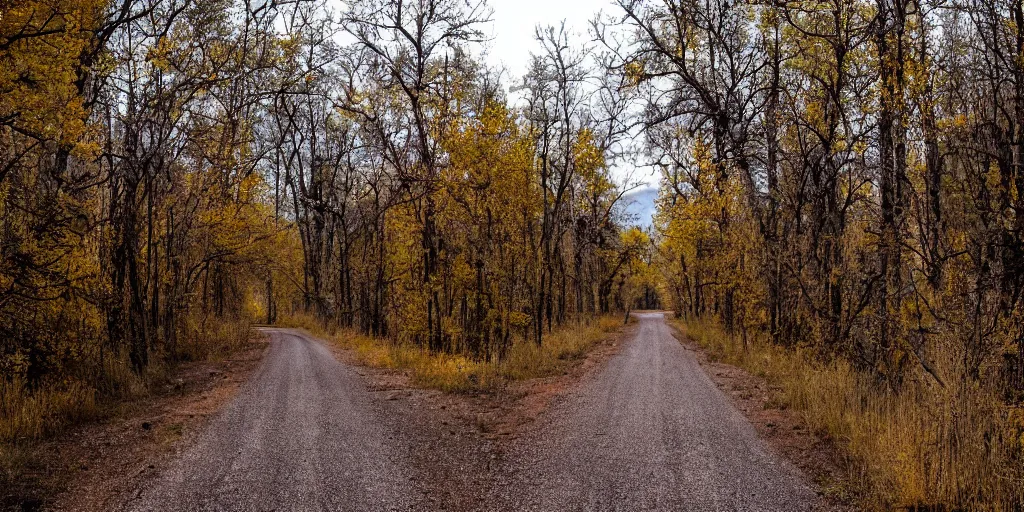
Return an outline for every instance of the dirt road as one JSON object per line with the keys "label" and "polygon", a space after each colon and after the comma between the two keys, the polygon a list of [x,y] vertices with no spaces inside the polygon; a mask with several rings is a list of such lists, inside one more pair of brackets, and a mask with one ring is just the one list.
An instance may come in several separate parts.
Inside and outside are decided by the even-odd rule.
{"label": "dirt road", "polygon": [[574,391],[566,395],[520,437],[504,458],[504,475],[497,477],[495,510],[539,510],[544,511],[607,510],[765,511],[811,510],[817,496],[793,466],[766,449],[753,428],[700,368],[692,353],[683,347],[673,336],[661,313],[638,314],[640,323],[633,339],[603,368]]}
{"label": "dirt road", "polygon": [[131,511],[274,510],[405,510],[411,508],[409,448],[395,433],[379,404],[354,370],[339,363],[324,345],[292,330],[267,330],[273,340],[267,354],[255,374],[226,409],[215,418],[195,444],[154,479],[146,482],[123,508]]}
{"label": "dirt road", "polygon": [[700,368],[693,355],[675,339],[661,314],[642,314],[631,338],[603,367],[598,367],[514,438],[496,441],[481,434],[473,423],[452,416],[452,399],[435,392],[369,388],[367,378],[337,360],[326,346],[294,330],[268,330],[273,340],[263,362],[232,402],[180,456],[142,482],[121,509],[133,511],[196,510],[539,510],[543,511],[608,510],[761,511],[811,511],[817,497],[796,469],[766,448],[753,428]]}

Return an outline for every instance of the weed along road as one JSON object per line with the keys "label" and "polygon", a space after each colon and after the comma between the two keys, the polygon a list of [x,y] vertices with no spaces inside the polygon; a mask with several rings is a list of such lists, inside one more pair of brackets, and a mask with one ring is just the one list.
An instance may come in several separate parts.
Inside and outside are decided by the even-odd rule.
{"label": "weed along road", "polygon": [[407,447],[395,436],[377,403],[356,372],[336,361],[326,346],[296,331],[270,329],[271,344],[258,370],[235,398],[209,425],[197,441],[175,462],[141,487],[123,509],[135,511],[268,510],[404,510],[410,508],[408,495],[411,477],[407,462]]}
{"label": "weed along road", "polygon": [[797,469],[766,449],[753,428],[702,370],[692,354],[675,339],[661,313],[638,314],[640,324],[635,335],[606,366],[575,390],[565,396],[523,434],[507,455],[503,475],[497,488],[505,491],[494,510],[570,511],[575,510],[810,511],[817,495],[804,481]]}

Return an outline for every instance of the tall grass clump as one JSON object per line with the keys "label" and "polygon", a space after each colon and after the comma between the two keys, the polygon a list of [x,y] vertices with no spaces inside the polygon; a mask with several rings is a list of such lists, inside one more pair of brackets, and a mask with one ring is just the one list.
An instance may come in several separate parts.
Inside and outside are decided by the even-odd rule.
{"label": "tall grass clump", "polygon": [[588,322],[565,326],[552,332],[544,337],[540,345],[524,340],[518,340],[513,345],[500,365],[501,374],[511,380],[522,380],[561,374],[572,362],[581,358],[597,343],[610,334],[618,331],[623,323],[617,316],[602,316]]}
{"label": "tall grass clump", "polygon": [[678,323],[687,336],[704,348],[711,358],[743,368],[781,388],[780,403],[798,412],[812,428],[834,440],[850,470],[849,479],[863,508],[875,510],[909,509],[916,510],[1021,510],[1024,498],[1024,416],[1021,410],[1003,404],[996,393],[979,383],[960,377],[941,383],[926,375],[908,381],[896,393],[841,360],[823,361],[802,348],[787,349],[755,337],[746,344],[729,335],[714,322],[693,320]]}
{"label": "tall grass clump", "polygon": [[35,440],[59,430],[67,424],[94,416],[96,412],[96,390],[90,386],[75,380],[43,386],[35,390],[30,389],[21,379],[7,380],[0,379],[0,443],[10,443],[21,440]]}
{"label": "tall grass clump", "polygon": [[248,319],[222,319],[211,316],[203,316],[197,315],[188,317],[184,322],[179,342],[174,345],[172,359],[179,361],[218,361],[234,353],[247,344],[252,337],[253,333]]}
{"label": "tall grass clump", "polygon": [[0,379],[0,486],[9,486],[16,483],[25,464],[33,460],[34,448],[41,441],[59,434],[69,427],[83,422],[114,415],[133,400],[148,395],[153,384],[164,380],[177,362],[222,359],[248,342],[251,334],[247,319],[204,319],[197,316],[186,319],[178,332],[176,344],[153,348],[149,365],[141,372],[134,370],[125,352],[111,349],[102,337],[93,332],[91,337],[80,335],[73,351],[65,347],[72,345],[58,345],[51,357],[53,372],[31,381],[17,364],[10,364]]}
{"label": "tall grass clump", "polygon": [[437,353],[406,342],[376,338],[359,334],[349,329],[327,326],[310,315],[293,315],[281,320],[281,326],[301,328],[320,338],[326,339],[339,346],[351,350],[359,363],[371,367],[408,371],[413,385],[450,392],[461,392],[494,390],[511,381],[559,375],[581,358],[597,343],[618,331],[622,325],[621,319],[613,316],[603,316],[589,321],[566,325],[545,335],[540,345],[520,337],[516,338],[503,357],[480,360],[461,354]]}

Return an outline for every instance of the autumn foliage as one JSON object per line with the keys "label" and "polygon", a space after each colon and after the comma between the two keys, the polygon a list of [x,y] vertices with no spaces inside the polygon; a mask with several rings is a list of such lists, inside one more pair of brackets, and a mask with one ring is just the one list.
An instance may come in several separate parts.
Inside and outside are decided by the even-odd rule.
{"label": "autumn foliage", "polygon": [[732,359],[784,383],[793,403],[849,452],[869,496],[863,506],[980,510],[1018,510],[1024,499],[1024,416],[1024,315],[1024,176],[1021,165],[1024,112],[1024,12],[1019,2],[883,0],[767,3],[623,1],[610,24],[632,33],[635,44],[620,46],[610,37],[604,41],[621,56],[615,63],[647,99],[643,124],[652,159],[664,174],[657,218],[664,296],[700,337],[709,339]]}
{"label": "autumn foliage", "polygon": [[[327,323],[399,343],[486,361],[503,359],[516,339],[541,344],[543,335],[561,325],[618,309],[633,299],[624,285],[636,248],[620,235],[623,187],[613,181],[609,169],[613,146],[623,137],[622,103],[601,103],[584,83],[596,70],[569,44],[565,31],[538,31],[542,52],[534,57],[517,102],[507,99],[498,76],[471,56],[482,40],[489,10],[484,3],[442,0],[427,2],[354,2],[337,25],[327,22],[295,24],[287,42],[294,73],[303,78],[268,109],[274,151],[266,166],[300,235],[304,264],[299,281],[304,309]],[[336,30],[355,43],[341,48],[330,36]],[[618,88],[602,89],[621,100]]]}
{"label": "autumn foliage", "polygon": [[39,438],[99,411],[111,399],[139,395],[177,361],[223,356],[250,338],[249,325],[295,315],[453,360],[494,365],[508,356],[514,340],[538,346],[556,328],[622,308],[633,300],[629,280],[640,252],[650,252],[647,236],[620,237],[622,187],[610,178],[611,147],[622,137],[621,102],[599,103],[581,81],[596,74],[561,31],[538,32],[545,51],[534,59],[523,103],[508,100],[496,74],[475,57],[490,12],[484,3],[358,1],[339,14],[328,1],[246,2],[227,0],[149,0],[138,2],[32,0],[0,3],[0,394],[0,446]]}
{"label": "autumn foliage", "polygon": [[[0,0],[0,439],[3,443],[41,437],[94,412],[107,399],[143,393],[153,378],[178,361],[220,356],[246,341],[251,323],[310,317],[322,328],[354,333],[367,357],[389,362],[412,353],[425,372],[444,361],[518,375],[590,345],[564,330],[602,314],[667,304],[711,347],[785,385],[790,403],[842,444],[866,483],[869,506],[1017,510],[1024,499],[1024,37],[1021,2],[895,0],[766,2],[618,0],[591,25],[591,42],[573,47],[566,28],[538,28],[539,50],[512,89],[481,57],[491,13],[485,2],[457,0],[353,0],[342,7],[325,0],[274,2],[222,0]],[[652,167],[663,176],[653,232],[630,226],[623,199],[634,183],[611,171],[635,162]],[[441,388],[464,389],[467,380],[442,380]]]}

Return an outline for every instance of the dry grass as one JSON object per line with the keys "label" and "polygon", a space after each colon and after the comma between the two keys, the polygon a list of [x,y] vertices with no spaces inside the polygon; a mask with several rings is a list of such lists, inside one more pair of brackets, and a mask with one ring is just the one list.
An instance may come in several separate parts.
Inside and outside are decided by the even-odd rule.
{"label": "dry grass", "polygon": [[247,344],[252,338],[253,333],[248,320],[219,320],[213,317],[204,317],[195,316],[186,319],[182,339],[177,346],[173,359],[180,361],[220,361],[234,353]]}
{"label": "dry grass", "polygon": [[820,433],[831,437],[843,451],[850,470],[849,483],[863,508],[877,510],[907,509],[932,510],[1021,510],[1024,494],[1024,414],[1005,406],[991,393],[976,385],[951,383],[942,388],[929,379],[911,380],[900,393],[884,391],[844,362],[820,363],[804,351],[785,349],[763,341],[750,342],[747,347],[724,333],[715,323],[689,322],[679,325],[688,336],[706,349],[710,357],[744,368],[781,388],[780,404],[795,409]]}
{"label": "dry grass", "polygon": [[623,322],[616,316],[601,316],[589,323],[563,327],[545,336],[541,345],[521,340],[513,344],[506,357],[499,365],[500,374],[511,380],[522,380],[557,375],[563,373],[567,366],[584,356],[597,343],[611,334],[619,331]]}
{"label": "dry grass", "polygon": [[418,347],[362,335],[350,330],[325,326],[310,315],[295,315],[281,320],[279,324],[286,327],[302,328],[319,338],[327,340],[343,348],[351,350],[360,364],[371,367],[408,370],[413,384],[420,387],[438,389],[447,392],[462,392],[493,388],[499,383],[493,365],[474,361],[459,355],[435,354]]}
{"label": "dry grass", "polygon": [[[67,368],[61,380],[44,381],[30,387],[20,377],[0,378],[0,487],[13,486],[26,466],[33,461],[33,447],[40,441],[60,433],[70,426],[87,421],[116,415],[134,400],[147,395],[152,384],[163,381],[171,368],[159,357],[152,357],[152,362],[143,375],[136,374],[124,355],[98,349],[94,361],[85,360]],[[246,321],[202,321],[189,319],[172,360],[219,360],[241,347],[250,339],[251,332]]]}
{"label": "dry grass", "polygon": [[59,430],[65,425],[95,416],[97,412],[95,390],[89,386],[77,381],[72,381],[58,385],[45,386],[32,392],[20,380],[8,381],[0,379],[0,443],[41,438],[48,434]]}
{"label": "dry grass", "polygon": [[[14,489],[20,482],[23,472],[34,462],[34,443],[40,439],[58,432],[72,424],[99,416],[101,409],[97,406],[95,388],[78,381],[71,381],[42,386],[32,391],[21,381],[0,378],[0,488]],[[5,498],[6,493],[0,493],[0,499]]]}
{"label": "dry grass", "polygon": [[486,391],[499,388],[507,381],[544,377],[561,374],[582,357],[597,343],[618,331],[622,325],[621,318],[610,316],[600,317],[588,323],[564,326],[545,336],[540,346],[517,338],[502,361],[479,361],[460,355],[434,353],[416,346],[361,335],[349,330],[326,328],[312,317],[294,316],[283,320],[280,325],[302,328],[319,337],[351,350],[360,364],[377,368],[399,369],[408,371],[413,385],[448,392]]}
{"label": "dry grass", "polygon": [[108,354],[101,358],[89,382],[81,376],[69,375],[58,381],[44,381],[31,388],[22,378],[0,379],[0,446],[34,442],[60,432],[67,426],[104,416],[111,402],[143,395],[147,388],[147,380],[163,372],[163,367],[155,366],[153,374],[141,377],[134,373],[124,357]]}

